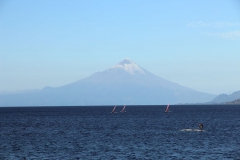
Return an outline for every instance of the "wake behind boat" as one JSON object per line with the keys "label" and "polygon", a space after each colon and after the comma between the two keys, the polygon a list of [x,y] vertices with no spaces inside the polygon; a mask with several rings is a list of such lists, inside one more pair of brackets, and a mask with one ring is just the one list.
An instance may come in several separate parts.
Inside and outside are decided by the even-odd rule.
{"label": "wake behind boat", "polygon": [[197,129],[189,129],[191,128],[187,129],[183,129],[179,131],[188,132],[199,132],[204,131],[203,128],[203,124],[201,123],[199,123],[199,128]]}
{"label": "wake behind boat", "polygon": [[201,132],[206,130],[196,129],[192,129],[188,128],[190,129],[183,129],[179,131],[186,132]]}

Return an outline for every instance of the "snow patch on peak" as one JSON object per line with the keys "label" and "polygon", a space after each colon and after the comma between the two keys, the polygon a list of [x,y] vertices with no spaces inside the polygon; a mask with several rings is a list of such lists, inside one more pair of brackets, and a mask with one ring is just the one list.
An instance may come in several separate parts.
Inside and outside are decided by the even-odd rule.
{"label": "snow patch on peak", "polygon": [[126,58],[124,60],[119,63],[121,65],[135,63],[131,60],[132,59]]}
{"label": "snow patch on peak", "polygon": [[131,60],[127,58],[125,59],[116,65],[111,68],[118,68],[122,69],[131,74],[139,73],[140,74],[145,74],[145,71],[135,63]]}

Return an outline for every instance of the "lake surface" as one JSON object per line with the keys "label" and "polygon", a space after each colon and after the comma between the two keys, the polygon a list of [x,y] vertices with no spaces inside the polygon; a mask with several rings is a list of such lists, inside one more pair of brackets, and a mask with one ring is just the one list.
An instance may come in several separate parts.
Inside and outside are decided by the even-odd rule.
{"label": "lake surface", "polygon": [[[0,159],[5,159],[7,160],[16,159],[101,159],[105,160],[110,159],[240,159],[240,105],[194,105],[170,106],[170,113],[164,113],[166,106],[127,106],[124,113],[120,112],[123,106],[117,106],[116,113],[111,113],[114,106],[69,107],[24,107],[0,108]],[[204,125],[203,131],[197,131],[199,121]]]}

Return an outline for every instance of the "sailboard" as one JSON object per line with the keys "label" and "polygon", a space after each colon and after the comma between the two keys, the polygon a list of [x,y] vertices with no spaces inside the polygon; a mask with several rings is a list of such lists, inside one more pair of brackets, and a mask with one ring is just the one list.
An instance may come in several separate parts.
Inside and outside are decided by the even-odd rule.
{"label": "sailboard", "polygon": [[168,104],[166,109],[165,112],[171,112],[169,110],[169,106],[171,105]]}
{"label": "sailboard", "polygon": [[122,110],[119,112],[127,112],[125,110],[126,106],[124,106]]}
{"label": "sailboard", "polygon": [[116,106],[115,106],[112,111],[111,113],[114,113],[116,109]]}

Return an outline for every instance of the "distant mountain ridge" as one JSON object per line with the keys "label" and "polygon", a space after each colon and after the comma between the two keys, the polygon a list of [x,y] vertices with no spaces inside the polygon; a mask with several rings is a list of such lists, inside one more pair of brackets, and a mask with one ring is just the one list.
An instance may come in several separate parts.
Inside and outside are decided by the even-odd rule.
{"label": "distant mountain ridge", "polygon": [[235,91],[237,92],[233,92],[233,93],[229,95],[225,94],[221,94],[215,97],[211,102],[212,103],[223,103],[230,102],[235,100],[240,99],[240,91]]}
{"label": "distant mountain ridge", "polygon": [[155,105],[172,103],[170,104],[187,103],[202,103],[211,101],[216,96],[210,94],[199,92],[166,80],[151,73],[138,65],[130,59],[125,59],[113,67],[112,67],[102,72],[95,73],[88,77],[64,86],[54,88],[50,87],[46,87],[42,90],[20,94],[0,95],[0,106],[32,106],[55,105],[62,105],[66,106],[73,105],[116,105],[120,104],[133,105]]}

